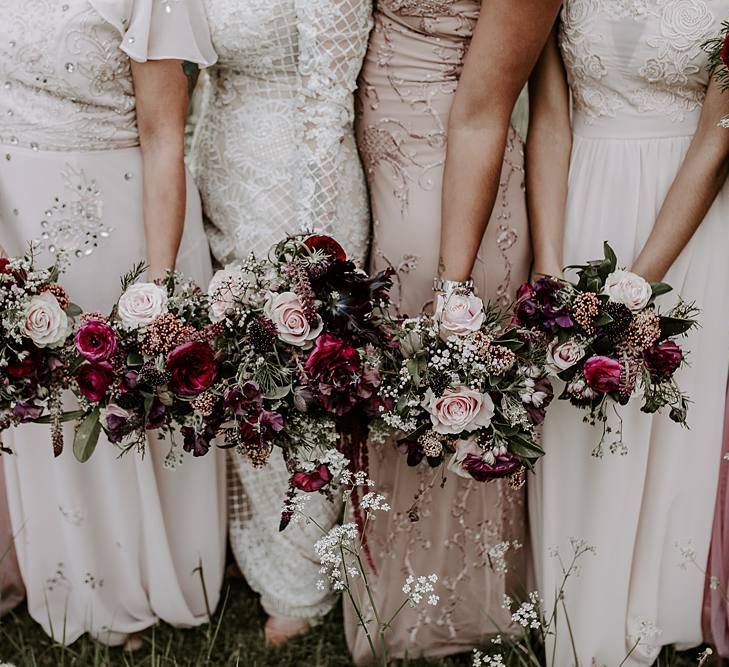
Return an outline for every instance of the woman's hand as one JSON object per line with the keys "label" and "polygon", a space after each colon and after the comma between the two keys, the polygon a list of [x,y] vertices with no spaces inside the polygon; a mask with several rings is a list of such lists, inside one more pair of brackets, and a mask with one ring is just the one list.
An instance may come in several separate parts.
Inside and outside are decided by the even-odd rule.
{"label": "woman's hand", "polygon": [[700,123],[680,170],[667,194],[649,238],[631,269],[652,283],[661,281],[700,225],[729,176],[729,130],[719,127],[719,122],[729,108],[729,92],[721,92],[720,85],[715,79],[711,81],[703,107]]}
{"label": "woman's hand", "polygon": [[186,208],[186,175],[184,161],[184,133],[189,102],[186,77],[180,60],[165,60],[142,63],[132,62],[136,100],[137,118],[143,162],[144,206],[144,220],[147,250],[148,276],[150,280],[162,279],[174,267],[183,232]]}
{"label": "woman's hand", "polygon": [[444,177],[439,272],[442,278],[461,281],[469,278],[497,196],[511,115],[516,101],[536,62],[552,27],[562,0],[490,0],[484,3],[466,59],[449,119],[447,153]]}

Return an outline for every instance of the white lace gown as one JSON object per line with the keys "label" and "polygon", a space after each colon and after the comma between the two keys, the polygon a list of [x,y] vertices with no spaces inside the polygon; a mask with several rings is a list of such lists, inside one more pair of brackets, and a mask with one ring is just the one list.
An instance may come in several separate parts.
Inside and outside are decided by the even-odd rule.
{"label": "white lace gown", "polygon": [[[698,231],[665,278],[680,295],[702,308],[701,327],[685,341],[691,367],[680,372],[679,383],[694,400],[688,415],[690,431],[664,417],[641,414],[638,401],[620,409],[626,455],[608,451],[615,433],[609,434],[603,458],[590,456],[602,430],[582,423],[583,413],[560,401],[550,408],[543,432],[546,454],[530,484],[531,526],[540,591],[550,609],[562,576],[558,561],[550,552],[556,548],[564,561],[571,555],[570,538],[583,539],[597,551],[582,557],[579,574],[568,583],[565,597],[580,665],[652,664],[662,645],[692,646],[702,642],[701,613],[704,577],[695,565],[681,566],[689,556],[703,569],[707,560],[722,442],[722,421],[729,346],[729,304],[726,299],[729,271],[725,253],[729,245],[729,187],[724,187]],[[729,15],[728,0],[566,0],[562,15],[561,49],[573,97],[573,144],[566,215],[564,263],[573,264],[601,256],[603,241],[609,240],[621,261],[629,266],[644,244],[696,130],[709,78],[701,44],[719,32],[721,22]],[[569,634],[561,608],[554,667],[574,664]],[[635,644],[639,643],[625,663],[620,663]]]}
{"label": "white lace gown", "polygon": [[[42,242],[39,265],[52,263],[52,245],[78,255],[62,281],[82,309],[108,311],[119,295],[119,277],[145,256],[143,213],[143,177],[130,60],[176,58],[209,65],[215,59],[201,6],[193,0],[0,0],[0,244],[11,254],[23,253],[32,239]],[[15,453],[3,457],[11,521],[30,614],[57,641],[69,644],[87,632],[103,643],[116,644],[161,620],[186,628],[207,621],[207,604],[216,607],[224,569],[225,541],[224,457],[184,458],[174,471],[165,464],[181,456],[178,448],[166,462],[171,443],[150,438],[145,458],[132,453],[119,460],[119,450],[102,437],[90,462],[79,464],[72,453],[73,425],[64,428],[66,450],[54,461],[48,426],[26,425],[8,433],[5,442]],[[204,285],[212,272],[198,195],[189,178],[186,223],[178,267]]]}
{"label": "white lace gown", "polygon": [[[202,196],[208,234],[214,256],[222,265],[244,258],[252,252],[264,257],[272,245],[290,234],[308,231],[330,234],[340,241],[353,259],[364,262],[370,231],[365,184],[353,134],[353,93],[366,48],[372,12],[370,0],[205,0],[214,45],[220,60],[202,79],[203,93],[192,151],[192,167]],[[257,470],[235,452],[230,458],[229,490],[230,540],[237,560],[251,587],[260,594],[267,614],[312,619],[330,610],[334,600],[330,592],[317,590],[318,564],[312,546],[322,533],[313,525],[294,524],[279,533],[280,512],[290,477],[278,452],[266,469]],[[315,495],[309,498],[308,510],[322,526],[332,526],[337,519],[338,507]]]}

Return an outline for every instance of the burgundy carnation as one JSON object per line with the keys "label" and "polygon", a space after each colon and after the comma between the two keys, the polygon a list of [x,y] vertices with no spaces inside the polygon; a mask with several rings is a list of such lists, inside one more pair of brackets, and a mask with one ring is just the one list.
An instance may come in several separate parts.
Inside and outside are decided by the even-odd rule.
{"label": "burgundy carnation", "polygon": [[88,361],[95,362],[108,361],[113,356],[117,349],[117,338],[116,334],[110,325],[106,322],[98,320],[90,320],[83,323],[80,327],[75,337],[75,346],[81,356]]}
{"label": "burgundy carnation", "polygon": [[474,480],[482,482],[511,476],[520,470],[522,466],[520,459],[511,454],[507,454],[496,456],[493,463],[488,463],[480,456],[473,454],[468,454],[465,458],[462,464],[463,469],[467,471]]}
{"label": "burgundy carnation", "polygon": [[673,341],[668,340],[652,346],[644,351],[644,359],[649,372],[668,378],[672,377],[681,364],[684,358],[682,349]]}
{"label": "burgundy carnation", "polygon": [[217,366],[214,352],[208,344],[203,342],[193,341],[181,345],[172,350],[167,357],[167,368],[171,376],[171,388],[178,394],[184,396],[197,396],[210,387],[215,382],[217,375]]}
{"label": "burgundy carnation", "polygon": [[98,402],[102,401],[106,393],[114,380],[115,376],[111,365],[105,362],[96,364],[88,363],[83,364],[77,371],[76,378],[80,392],[89,402]]}
{"label": "burgundy carnation", "polygon": [[308,493],[319,491],[327,485],[332,480],[332,475],[327,465],[321,463],[316,469],[310,472],[298,471],[291,477],[291,482],[294,487]]}
{"label": "burgundy carnation", "polygon": [[354,380],[358,378],[362,379],[362,372],[358,350],[332,334],[322,334],[317,340],[306,362],[305,368],[311,380],[311,387],[318,401],[326,411],[341,416],[350,411],[363,397],[363,388]]}
{"label": "burgundy carnation", "polygon": [[312,251],[319,251],[327,254],[332,258],[338,261],[346,261],[347,258],[346,253],[340,244],[336,240],[329,236],[321,235],[314,235],[304,239],[304,245]]}
{"label": "burgundy carnation", "polygon": [[32,345],[26,345],[23,350],[23,359],[16,358],[8,362],[6,369],[8,377],[15,379],[24,379],[35,376],[41,365],[43,356],[40,350]]}
{"label": "burgundy carnation", "polygon": [[608,357],[602,356],[593,356],[586,361],[583,367],[583,373],[588,386],[593,390],[604,393],[611,393],[619,390],[622,372],[622,364],[618,361]]}

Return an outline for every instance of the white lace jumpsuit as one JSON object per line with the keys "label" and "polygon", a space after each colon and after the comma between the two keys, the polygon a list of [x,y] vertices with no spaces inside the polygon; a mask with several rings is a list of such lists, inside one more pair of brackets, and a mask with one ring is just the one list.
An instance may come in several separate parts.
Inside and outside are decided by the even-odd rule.
{"label": "white lace jumpsuit", "polygon": [[[284,236],[305,230],[334,235],[358,264],[365,261],[369,237],[369,219],[366,189],[353,132],[353,92],[367,45],[372,11],[371,0],[204,0],[219,62],[202,80],[203,96],[192,148],[192,168],[201,192],[209,239],[214,256],[222,265],[244,258],[252,252],[261,257]],[[293,524],[282,533],[277,529],[289,477],[282,459],[276,451],[270,466],[257,470],[237,454],[232,453],[229,480],[230,541],[237,560],[251,587],[260,594],[267,614],[312,619],[327,612],[335,601],[329,590],[318,590],[319,568],[312,546],[322,532],[313,525]],[[337,508],[321,496],[309,497],[308,510],[322,526],[332,526],[337,519]]]}

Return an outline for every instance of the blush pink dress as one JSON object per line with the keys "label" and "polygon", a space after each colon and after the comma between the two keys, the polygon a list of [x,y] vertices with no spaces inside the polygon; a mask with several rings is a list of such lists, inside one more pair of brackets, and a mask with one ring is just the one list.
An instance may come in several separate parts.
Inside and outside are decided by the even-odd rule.
{"label": "blush pink dress", "polygon": [[[358,140],[369,184],[374,227],[372,266],[378,270],[391,265],[399,271],[393,295],[403,313],[416,316],[432,297],[432,280],[437,270],[440,227],[441,190],[447,137],[446,125],[466,50],[479,14],[480,3],[474,0],[379,0],[375,14],[375,25],[359,86]],[[487,636],[508,629],[509,617],[502,607],[503,596],[516,581],[524,583],[524,548],[513,548],[512,540],[522,540],[525,518],[522,490],[511,489],[507,483],[478,484],[446,473],[444,483],[429,467],[409,468],[405,458],[392,443],[369,446],[369,474],[392,505],[392,512],[378,517],[368,538],[375,567],[371,577],[376,603],[384,618],[389,618],[403,602],[402,586],[407,575],[438,575],[439,606],[403,610],[386,635],[390,657],[433,657],[466,651],[480,644]],[[511,132],[505,157],[498,200],[477,260],[473,276],[481,294],[505,305],[527,275],[530,258],[524,194],[523,149],[517,135]],[[357,665],[371,661],[365,635],[350,605],[345,606],[347,641]],[[493,556],[506,541],[510,543],[505,562]],[[420,492],[417,521],[408,512]]]}
{"label": "blush pink dress", "polygon": [[[23,253],[31,239],[40,242],[39,265],[51,263],[54,250],[66,249],[74,259],[62,281],[82,309],[109,311],[120,292],[119,277],[146,256],[143,211],[143,171],[130,60],[184,59],[210,65],[215,59],[202,6],[195,0],[0,0],[0,228],[0,243],[10,255]],[[162,620],[184,628],[204,623],[216,605],[222,579],[225,552],[224,457],[212,453],[200,460],[181,455],[181,444],[150,438],[144,458],[132,452],[120,459],[118,449],[102,437],[90,462],[79,464],[72,453],[73,424],[65,427],[66,449],[58,459],[53,459],[48,426],[29,424],[4,434],[5,444],[15,452],[3,458],[10,515],[30,615],[57,641],[68,645],[85,633],[112,645]],[[197,192],[190,177],[187,190],[187,216],[177,267],[202,286],[211,278],[211,264]]]}
{"label": "blush pink dress", "polygon": [[23,599],[24,591],[16,555],[14,543],[14,535],[8,510],[6,492],[3,471],[4,457],[0,456],[0,617],[12,609]]}

